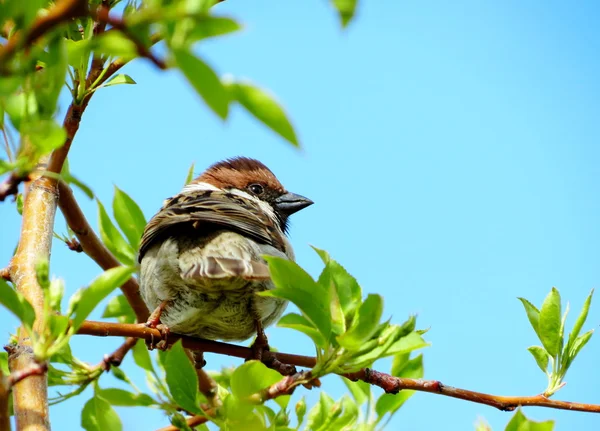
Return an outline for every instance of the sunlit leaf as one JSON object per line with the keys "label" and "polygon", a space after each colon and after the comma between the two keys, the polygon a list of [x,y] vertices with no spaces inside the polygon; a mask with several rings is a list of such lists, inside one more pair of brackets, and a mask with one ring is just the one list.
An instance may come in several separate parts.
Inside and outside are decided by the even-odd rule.
{"label": "sunlit leaf", "polygon": [[190,83],[207,104],[217,115],[223,119],[227,118],[229,107],[229,95],[221,81],[211,67],[210,67],[199,58],[195,56],[187,50],[177,48],[172,51],[178,66]]}
{"label": "sunlit leaf", "polygon": [[80,290],[79,295],[72,322],[74,329],[76,331],[87,317],[100,302],[110,294],[113,290],[122,285],[128,280],[134,271],[133,267],[121,266],[107,270],[99,276],[86,288]]}
{"label": "sunlit leaf", "polygon": [[248,82],[228,82],[226,86],[231,96],[232,100],[236,100],[241,105],[251,114],[260,121],[276,133],[295,146],[300,146],[293,127],[284,110],[274,97],[266,91]]}
{"label": "sunlit leaf", "polygon": [[35,311],[31,305],[23,295],[11,287],[2,279],[0,279],[0,304],[4,305],[8,310],[12,313],[29,329],[31,329],[35,320]]}
{"label": "sunlit leaf", "polygon": [[99,396],[95,395],[84,405],[81,415],[81,426],[87,431],[104,431],[108,430],[115,431],[122,431],[122,424],[118,415],[109,403]]}
{"label": "sunlit leaf", "polygon": [[557,289],[553,287],[551,291],[544,301],[540,310],[539,323],[540,338],[544,347],[550,355],[554,357],[559,353],[561,344],[560,332],[561,320],[561,300],[560,295]]}
{"label": "sunlit leaf", "polygon": [[241,400],[242,400],[279,381],[283,378],[277,371],[267,368],[262,362],[256,361],[249,361],[236,368],[231,378],[231,389],[233,394]]}
{"label": "sunlit leaf", "polygon": [[202,412],[198,405],[197,399],[198,395],[198,379],[195,371],[190,361],[183,348],[181,341],[177,341],[167,353],[164,365],[166,376],[166,382],[172,397],[178,405],[190,412],[197,414],[201,414]]}
{"label": "sunlit leaf", "polygon": [[550,357],[547,351],[543,348],[539,346],[532,346],[527,349],[532,355],[540,368],[543,372],[547,374],[547,370]]}
{"label": "sunlit leaf", "polygon": [[97,198],[99,227],[100,235],[103,242],[112,253],[122,262],[128,265],[133,265],[135,258],[135,252],[131,245],[127,243],[119,231],[118,231],[109,217],[102,203]]}
{"label": "sunlit leaf", "polygon": [[124,233],[133,249],[137,251],[146,224],[146,220],[142,211],[136,202],[126,193],[115,186],[115,192],[113,202],[113,208],[114,216],[122,232]]}
{"label": "sunlit leaf", "polygon": [[329,308],[330,304],[328,290],[314,281],[310,275],[294,262],[285,259],[268,256],[266,256],[272,279],[276,287],[274,290],[262,292],[259,295],[268,296],[279,297],[293,302],[321,333],[328,340],[331,333],[331,321]]}

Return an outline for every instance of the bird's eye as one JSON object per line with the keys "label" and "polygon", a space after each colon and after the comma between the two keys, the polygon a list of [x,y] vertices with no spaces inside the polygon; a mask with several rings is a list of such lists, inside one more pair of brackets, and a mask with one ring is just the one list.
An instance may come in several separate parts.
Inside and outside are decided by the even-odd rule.
{"label": "bird's eye", "polygon": [[249,189],[253,194],[258,195],[262,194],[264,191],[264,189],[262,185],[258,184],[252,184],[248,186]]}

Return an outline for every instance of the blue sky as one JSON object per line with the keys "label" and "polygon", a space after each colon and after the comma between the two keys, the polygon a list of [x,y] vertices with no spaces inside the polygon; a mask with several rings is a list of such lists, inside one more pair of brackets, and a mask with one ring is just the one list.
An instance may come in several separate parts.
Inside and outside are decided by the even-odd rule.
{"label": "blue sky", "polygon": [[[398,323],[415,312],[420,326],[432,328],[426,337],[433,345],[425,351],[425,377],[464,388],[505,395],[531,395],[543,391],[547,382],[525,348],[537,342],[516,297],[522,296],[539,305],[553,285],[577,312],[590,289],[599,285],[600,80],[598,2],[518,1],[405,2],[363,1],[356,20],[343,32],[326,2],[228,1],[214,8],[219,13],[237,18],[246,25],[242,33],[198,46],[198,52],[220,72],[248,78],[277,94],[295,124],[304,149],[298,152],[236,108],[225,124],[212,115],[178,72],[160,73],[141,60],[125,69],[139,85],[108,88],[97,93],[85,114],[70,155],[71,170],[91,187],[103,202],[110,203],[115,183],[138,201],[148,218],[181,187],[190,163],[197,162],[197,173],[215,161],[237,154],[258,158],[269,166],[288,189],[312,198],[316,204],[292,217],[291,236],[299,263],[315,276],[320,272],[320,262],[308,244],[325,249],[359,279],[364,291],[383,294],[387,313]],[[428,394],[416,394],[398,413],[388,429],[423,430],[466,430],[480,416],[501,431],[512,415],[488,407]],[[556,398],[600,404],[599,342],[595,335],[576,361]],[[94,263],[54,242],[52,273],[66,279],[69,294],[99,273]],[[600,416],[529,407],[524,413],[537,420],[555,418],[558,430],[600,429]],[[19,220],[11,203],[0,206],[1,262],[7,262],[18,234]],[[96,363],[116,346],[117,340],[78,337],[72,345],[81,359]],[[167,423],[158,411],[120,408],[124,429],[154,429]],[[270,327],[270,342],[281,351],[311,354],[310,344],[303,336]],[[54,429],[80,430],[78,413],[85,397],[52,410]],[[324,379],[324,389],[339,398],[345,389],[337,377]],[[585,329],[599,326],[600,307],[594,302]],[[96,225],[96,204],[80,195],[82,207]],[[209,369],[240,361],[207,355]],[[0,329],[5,335],[14,330],[15,320],[2,316]],[[56,231],[64,233],[64,222],[58,218]],[[319,391],[311,391],[307,399],[315,400]],[[114,383],[107,377],[101,384],[109,387]]]}

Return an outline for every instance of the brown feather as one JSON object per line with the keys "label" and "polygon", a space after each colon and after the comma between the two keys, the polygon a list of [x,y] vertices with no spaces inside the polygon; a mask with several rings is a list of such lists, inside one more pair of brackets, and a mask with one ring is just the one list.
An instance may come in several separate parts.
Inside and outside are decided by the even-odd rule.
{"label": "brown feather", "polygon": [[148,222],[141,240],[139,254],[139,262],[152,244],[174,234],[202,235],[215,230],[224,228],[239,233],[260,243],[270,245],[283,251],[285,247],[281,232],[274,220],[265,213],[255,201],[223,191],[194,191],[178,195],[166,201],[164,207]]}
{"label": "brown feather", "polygon": [[254,159],[243,157],[236,157],[219,162],[209,167],[205,172],[195,179],[192,183],[204,182],[209,183],[221,189],[228,188],[237,188],[244,191],[250,183],[260,183],[268,188],[281,193],[285,192],[285,189],[269,168],[259,161]]}

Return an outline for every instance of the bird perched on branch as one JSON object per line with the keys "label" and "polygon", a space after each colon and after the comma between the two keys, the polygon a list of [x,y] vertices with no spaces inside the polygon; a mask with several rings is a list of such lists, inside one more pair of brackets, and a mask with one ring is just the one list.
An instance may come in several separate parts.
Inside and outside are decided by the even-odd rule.
{"label": "bird perched on branch", "polygon": [[141,266],[140,288],[143,299],[153,312],[147,324],[161,329],[165,335],[170,331],[191,336],[228,341],[241,341],[258,334],[252,350],[258,360],[268,345],[263,329],[278,319],[288,303],[283,299],[259,296],[254,293],[273,288],[268,266],[262,256],[267,255],[294,260],[294,253],[286,236],[289,216],[313,203],[307,198],[287,191],[269,169],[259,161],[249,158],[239,157],[216,163],[185,187],[175,196],[166,200],[163,206],[147,225],[140,244],[139,259]]}

